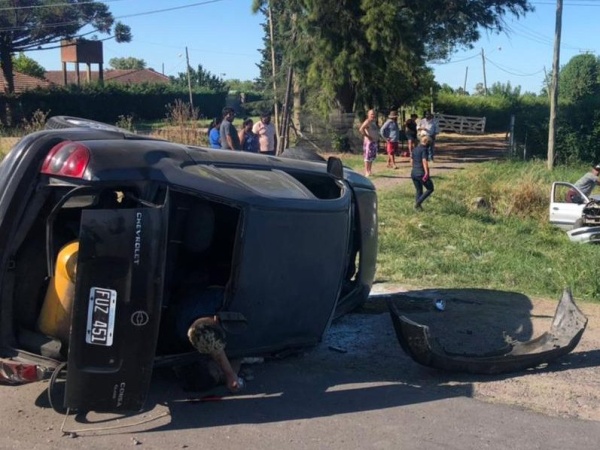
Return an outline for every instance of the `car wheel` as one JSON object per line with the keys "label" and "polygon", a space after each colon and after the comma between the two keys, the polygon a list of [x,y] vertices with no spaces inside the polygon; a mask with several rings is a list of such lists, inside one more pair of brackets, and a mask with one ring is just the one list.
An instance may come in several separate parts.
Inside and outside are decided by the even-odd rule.
{"label": "car wheel", "polygon": [[574,223],[573,228],[574,229],[580,228],[584,226],[584,222],[582,218],[578,218]]}
{"label": "car wheel", "polygon": [[283,151],[280,156],[283,157],[293,159],[309,161],[325,162],[327,160],[321,156],[314,151],[309,149],[298,147],[294,147],[292,148],[288,148]]}
{"label": "car wheel", "polygon": [[85,128],[90,128],[102,130],[113,131],[123,133],[131,134],[131,132],[125,129],[105,123],[83,118],[67,116],[53,116],[47,120],[45,127],[47,129]]}

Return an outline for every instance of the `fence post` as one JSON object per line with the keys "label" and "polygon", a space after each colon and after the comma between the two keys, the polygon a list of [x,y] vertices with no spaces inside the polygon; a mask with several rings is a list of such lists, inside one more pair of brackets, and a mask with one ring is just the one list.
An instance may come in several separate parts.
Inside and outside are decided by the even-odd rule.
{"label": "fence post", "polygon": [[509,148],[512,156],[515,152],[515,145],[514,130],[515,120],[515,116],[514,114],[510,116],[509,137]]}

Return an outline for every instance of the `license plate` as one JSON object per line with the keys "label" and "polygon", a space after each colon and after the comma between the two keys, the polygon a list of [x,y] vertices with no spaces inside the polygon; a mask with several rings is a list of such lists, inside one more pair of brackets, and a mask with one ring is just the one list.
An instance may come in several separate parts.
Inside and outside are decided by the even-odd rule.
{"label": "license plate", "polygon": [[113,340],[117,293],[115,290],[95,287],[92,287],[90,291],[87,321],[86,338],[86,343],[94,345],[107,346],[112,346]]}

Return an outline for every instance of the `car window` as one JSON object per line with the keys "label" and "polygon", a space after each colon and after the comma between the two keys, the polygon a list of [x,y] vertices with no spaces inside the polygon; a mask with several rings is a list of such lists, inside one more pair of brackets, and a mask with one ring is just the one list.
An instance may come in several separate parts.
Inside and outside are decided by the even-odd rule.
{"label": "car window", "polygon": [[299,181],[285,172],[278,170],[260,170],[243,168],[221,167],[216,168],[211,166],[214,171],[206,167],[198,166],[188,166],[183,170],[200,176],[210,178],[223,182],[224,178],[218,175],[223,174],[241,184],[248,189],[253,191],[263,196],[267,196],[276,198],[295,199],[316,199],[315,195],[305,186]]}
{"label": "car window", "polygon": [[244,184],[249,188],[263,195],[280,198],[297,199],[312,199],[316,198],[309,190],[294,178],[283,171],[275,170],[257,170],[229,168],[223,168],[223,172]]}

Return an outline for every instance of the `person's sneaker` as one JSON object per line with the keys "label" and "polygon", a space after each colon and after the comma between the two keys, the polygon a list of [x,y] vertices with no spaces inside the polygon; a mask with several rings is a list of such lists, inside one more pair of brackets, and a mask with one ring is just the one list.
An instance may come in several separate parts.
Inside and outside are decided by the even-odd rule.
{"label": "person's sneaker", "polygon": [[423,209],[421,205],[415,205],[414,208],[417,211],[423,211]]}

